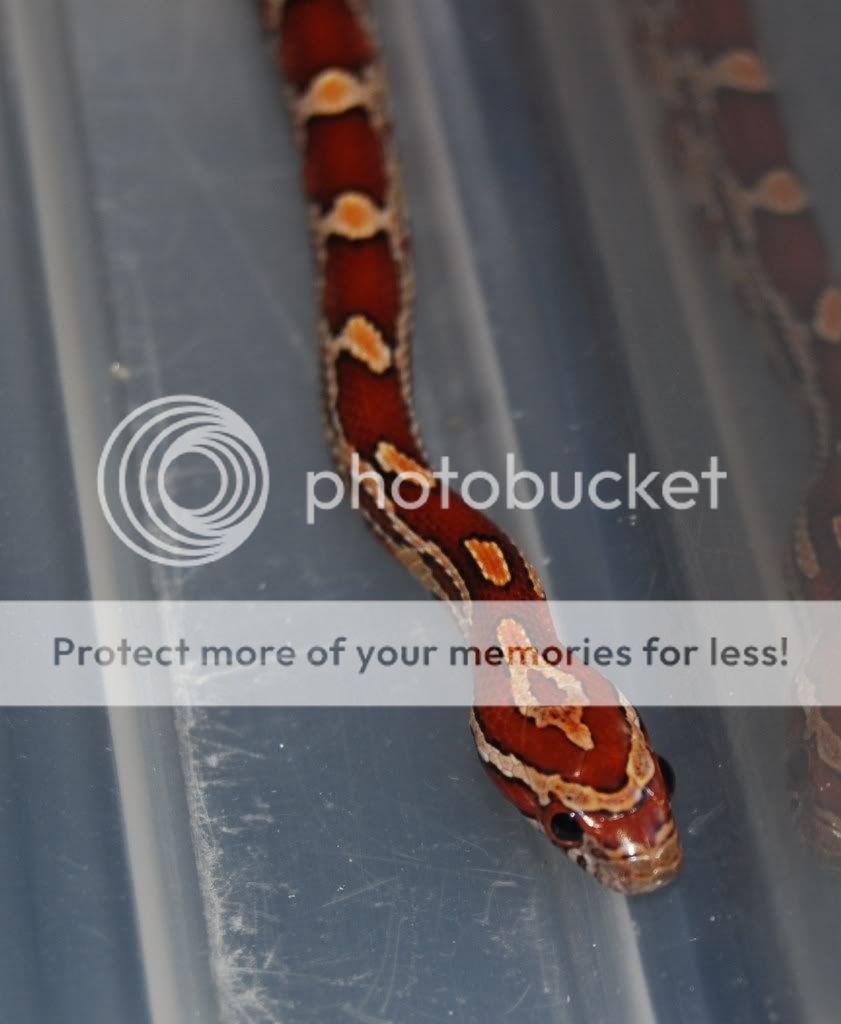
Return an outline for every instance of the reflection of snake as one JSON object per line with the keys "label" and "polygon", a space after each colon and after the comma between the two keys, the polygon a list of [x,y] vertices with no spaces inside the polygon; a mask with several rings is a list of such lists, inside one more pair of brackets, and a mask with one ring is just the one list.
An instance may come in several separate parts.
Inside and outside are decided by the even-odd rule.
{"label": "reflection of snake", "polygon": [[[355,458],[364,484],[359,498],[364,515],[386,547],[438,596],[460,602],[528,601],[534,610],[528,621],[545,638],[549,629],[543,589],[534,569],[500,529],[452,493],[445,502],[416,433],[410,383],[410,309],[412,286],[403,203],[386,108],[383,71],[375,52],[367,9],[357,0],[276,0],[263,6],[267,27],[279,34],[280,57],[290,91],[295,125],[303,156],[305,190],[310,206],[320,282],[321,328],[327,423],[337,463],[350,474]],[[669,768],[652,753],[636,712],[624,703],[585,707],[587,691],[610,684],[580,665],[560,674],[544,664],[529,676],[524,688],[571,679],[584,698],[581,706],[550,707],[482,706],[472,711],[471,726],[482,761],[503,793],[577,863],[607,885],[625,892],[646,891],[671,879],[680,863],[680,848],[666,792]],[[493,632],[519,630],[520,624],[506,619]],[[524,681],[512,668],[508,682],[514,692]],[[389,498],[399,476],[401,503]]]}
{"label": "reflection of snake", "polygon": [[[841,293],[804,187],[793,166],[767,69],[757,50],[753,23],[745,0],[630,0],[641,46],[666,113],[668,133],[690,193],[719,252],[723,266],[756,317],[794,363],[813,414],[817,469],[796,522],[793,549],[794,592],[805,599],[841,599]],[[819,849],[841,857],[841,714],[837,708],[810,707],[806,715],[804,777],[813,820],[804,822]]]}

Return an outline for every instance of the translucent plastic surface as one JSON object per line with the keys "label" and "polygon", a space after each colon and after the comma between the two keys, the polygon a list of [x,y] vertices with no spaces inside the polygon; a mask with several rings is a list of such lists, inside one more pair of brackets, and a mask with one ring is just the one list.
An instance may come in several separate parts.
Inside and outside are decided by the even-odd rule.
{"label": "translucent plastic surface", "polygon": [[[0,1004],[15,1021],[376,1022],[833,1021],[841,995],[833,940],[841,907],[841,876],[816,862],[793,833],[784,778],[786,722],[782,711],[649,711],[646,723],[677,771],[676,811],[685,837],[686,867],[672,888],[632,901],[596,887],[544,841],[486,783],[461,710],[198,710],[177,714],[63,715],[2,717],[6,771],[0,858],[11,890],[29,893],[7,910]],[[416,584],[377,544],[350,510],[308,527],[304,502],[305,472],[331,467],[320,418],[313,268],[295,149],[272,51],[250,3],[5,0],[0,247],[6,432],[18,438],[3,454],[4,597],[416,598]],[[733,483],[717,513],[507,512],[498,518],[533,559],[555,598],[785,598],[784,549],[808,466],[809,424],[789,381],[780,376],[703,243],[659,143],[656,113],[633,60],[622,4],[511,0],[380,0],[376,8],[391,84],[417,257],[416,374],[420,421],[431,452],[469,469],[501,470],[508,451],[536,472],[611,469],[632,449],[661,470],[701,466],[712,453],[726,461]],[[89,493],[97,446],[123,411],[152,397],[183,392],[211,396],[243,414],[262,440],[274,475],[269,510],[251,540],[222,563],[155,573],[112,546]],[[830,226],[840,224],[834,101],[841,89],[837,8],[824,0],[794,26],[794,6],[765,0],[756,7],[803,169]],[[63,778],[60,804],[32,774],[36,761]],[[59,937],[48,933],[63,913],[74,923]]]}

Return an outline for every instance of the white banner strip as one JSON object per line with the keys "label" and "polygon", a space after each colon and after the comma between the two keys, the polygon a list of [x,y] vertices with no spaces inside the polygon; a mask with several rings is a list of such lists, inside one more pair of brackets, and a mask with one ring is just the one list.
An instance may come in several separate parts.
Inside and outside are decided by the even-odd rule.
{"label": "white banner strip", "polygon": [[[547,606],[496,602],[473,608],[474,629],[463,632],[446,604],[427,600],[406,602],[0,602],[0,705],[11,706],[183,705],[282,706],[469,706],[478,680],[494,679],[482,703],[506,703],[511,687],[499,689],[499,680],[518,678],[517,704],[580,704],[582,691],[571,684],[584,667],[601,674],[637,706],[783,706],[803,704],[841,705],[838,649],[841,638],[841,602],[554,602],[549,605],[556,633],[534,627]],[[584,687],[589,704],[610,703],[618,699],[611,687]]]}

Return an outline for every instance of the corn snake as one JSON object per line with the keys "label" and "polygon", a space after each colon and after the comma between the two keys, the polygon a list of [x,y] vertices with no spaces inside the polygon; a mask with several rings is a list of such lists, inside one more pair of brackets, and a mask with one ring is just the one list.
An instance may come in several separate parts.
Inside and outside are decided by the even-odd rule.
{"label": "corn snake", "polygon": [[[730,0],[629,0],[638,45],[663,111],[668,145],[678,164],[689,198],[698,211],[724,271],[764,333],[793,366],[812,417],[815,454],[812,478],[795,521],[790,560],[791,596],[809,600],[841,600],[841,308],[841,289],[805,185],[794,165],[768,67],[757,46],[757,35],[749,4]],[[795,773],[791,780],[800,827],[817,851],[832,858],[841,857],[841,708],[819,706],[820,688],[808,683],[802,694],[806,713],[795,721]],[[828,651],[828,673],[837,659]]]}
{"label": "corn snake", "polygon": [[[347,474],[358,464],[362,481],[360,510],[381,542],[436,596],[474,608],[474,635],[480,606],[500,607],[499,602],[529,602],[528,637],[542,650],[554,636],[536,569],[493,522],[450,492],[446,505],[440,498],[415,422],[410,371],[411,314],[413,285],[405,210],[382,67],[367,6],[362,0],[271,0],[262,4],[264,25],[275,35],[303,165],[304,190],[309,205],[319,283],[321,350],[327,430],[338,466]],[[673,779],[668,764],[653,751],[637,712],[596,672],[576,665],[566,675],[582,695],[582,705],[520,707],[513,698],[472,708],[470,726],[483,766],[504,795],[574,861],[606,886],[625,893],[647,892],[672,880],[683,856],[670,804]],[[484,628],[493,639],[525,626],[489,613]],[[399,475],[408,499],[402,506],[381,497]],[[411,479],[429,485],[424,502],[413,508]],[[545,664],[539,669],[540,683],[558,684],[558,673]],[[613,702],[589,703],[586,694],[595,690],[614,694]],[[517,688],[514,670],[504,686]]]}

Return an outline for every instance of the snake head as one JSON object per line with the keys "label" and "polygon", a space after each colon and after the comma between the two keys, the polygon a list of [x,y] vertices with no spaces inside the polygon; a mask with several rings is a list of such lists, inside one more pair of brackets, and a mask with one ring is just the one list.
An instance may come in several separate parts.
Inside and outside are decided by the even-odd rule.
{"label": "snake head", "polygon": [[541,810],[540,823],[552,843],[566,852],[569,858],[607,887],[626,894],[638,894],[656,890],[669,883],[677,873],[682,861],[682,851],[669,800],[674,787],[674,773],[664,758],[654,757],[655,771],[632,808],[618,813],[604,813],[574,809],[556,800]]}
{"label": "snake head", "polygon": [[534,726],[517,708],[475,708],[470,720],[479,755],[490,776],[506,797],[575,863],[611,889],[627,894],[647,892],[664,886],[675,877],[682,860],[680,841],[670,807],[675,777],[668,762],[652,751],[647,733],[635,709],[626,705],[584,708],[574,730],[560,714],[550,715]]}

